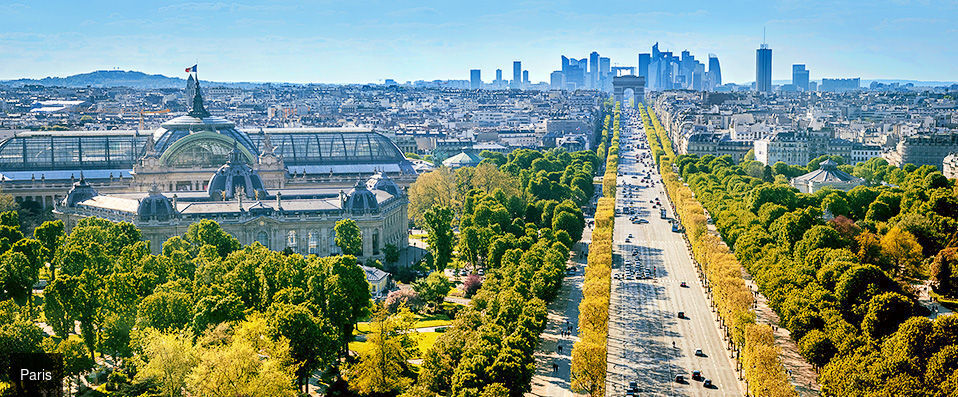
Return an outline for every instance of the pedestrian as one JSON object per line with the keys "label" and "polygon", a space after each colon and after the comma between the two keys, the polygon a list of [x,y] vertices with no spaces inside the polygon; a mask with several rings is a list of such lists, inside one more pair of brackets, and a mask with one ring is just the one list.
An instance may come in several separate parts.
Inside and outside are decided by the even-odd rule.
{"label": "pedestrian", "polygon": [[557,372],[558,368],[558,366],[554,361],[552,365],[553,367],[553,371],[554,373]]}
{"label": "pedestrian", "polygon": [[558,346],[557,347],[557,353],[560,354],[562,353],[562,346],[560,345]]}

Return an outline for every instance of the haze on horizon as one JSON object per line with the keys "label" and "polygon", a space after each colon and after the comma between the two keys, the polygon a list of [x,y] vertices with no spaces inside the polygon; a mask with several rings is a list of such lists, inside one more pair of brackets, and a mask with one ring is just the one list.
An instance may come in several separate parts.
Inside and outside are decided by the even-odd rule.
{"label": "haze on horizon", "polygon": [[549,72],[558,69],[560,55],[581,58],[593,51],[612,58],[613,65],[635,65],[638,52],[647,52],[655,41],[664,50],[690,50],[699,60],[714,52],[720,57],[725,82],[748,83],[754,80],[755,50],[762,41],[762,27],[768,28],[767,40],[773,51],[773,80],[789,80],[792,63],[806,63],[814,81],[826,77],[860,77],[870,79],[958,80],[958,53],[948,46],[958,41],[958,0],[876,0],[871,2],[806,0],[743,1],[717,7],[712,1],[653,2],[495,1],[454,4],[437,1],[382,1],[356,2],[320,1],[303,4],[275,1],[217,2],[166,2],[162,5],[95,0],[81,3],[57,0],[43,5],[25,1],[0,4],[0,79],[59,77],[96,70],[117,69],[184,77],[183,68],[199,62],[201,78],[218,81],[347,83],[447,79],[469,79],[469,69],[480,68],[485,81],[492,80],[498,67],[511,79],[511,61],[520,59],[534,81],[548,81]]}

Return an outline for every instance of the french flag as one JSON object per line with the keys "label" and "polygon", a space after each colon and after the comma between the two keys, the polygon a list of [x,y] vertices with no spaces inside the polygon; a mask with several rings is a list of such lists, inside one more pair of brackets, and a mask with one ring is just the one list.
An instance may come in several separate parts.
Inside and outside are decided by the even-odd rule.
{"label": "french flag", "polygon": [[197,72],[197,65],[193,65],[192,67],[189,67],[184,70],[188,73],[193,72],[193,73]]}

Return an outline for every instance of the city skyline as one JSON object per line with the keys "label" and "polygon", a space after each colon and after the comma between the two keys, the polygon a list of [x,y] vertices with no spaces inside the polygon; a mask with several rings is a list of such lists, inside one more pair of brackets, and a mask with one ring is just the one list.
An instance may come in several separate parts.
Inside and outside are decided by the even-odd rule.
{"label": "city skyline", "polygon": [[[782,1],[720,8],[695,0],[684,7],[645,5],[634,11],[626,4],[611,3],[598,7],[592,4],[523,2],[506,10],[506,3],[485,5],[394,4],[358,5],[333,3],[307,6],[273,3],[173,3],[161,6],[93,2],[82,7],[67,3],[53,6],[66,10],[49,16],[46,9],[25,3],[0,5],[5,27],[1,32],[0,56],[8,61],[0,65],[0,79],[39,78],[118,68],[173,75],[185,65],[201,62],[207,75],[219,81],[350,83],[452,79],[468,79],[468,69],[506,69],[512,61],[520,60],[534,82],[548,82],[558,55],[599,53],[612,59],[612,66],[635,66],[637,55],[656,42],[671,52],[716,53],[723,61],[723,81],[746,84],[754,80],[754,49],[761,41],[762,27],[768,27],[768,44],[776,50],[772,80],[789,80],[792,64],[807,64],[820,77],[859,77],[870,79],[954,80],[958,73],[958,54],[938,49],[937,43],[958,40],[958,31],[947,23],[958,13],[958,2],[939,3],[891,1],[879,2],[865,9],[855,4]],[[920,37],[938,37],[933,43]]]}

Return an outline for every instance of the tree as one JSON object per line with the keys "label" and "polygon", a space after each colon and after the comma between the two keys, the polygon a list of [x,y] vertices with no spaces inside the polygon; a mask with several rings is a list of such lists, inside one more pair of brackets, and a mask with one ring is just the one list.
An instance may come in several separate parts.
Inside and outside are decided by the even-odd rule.
{"label": "tree", "polygon": [[54,256],[60,245],[63,237],[64,229],[64,223],[60,220],[59,220],[45,222],[34,230],[34,238],[40,241],[46,250],[45,252],[46,256],[42,259],[46,262],[52,261]]}
{"label": "tree", "polygon": [[455,173],[447,167],[440,167],[432,171],[419,175],[415,182],[408,189],[409,202],[408,209],[409,217],[414,220],[417,225],[421,225],[424,220],[424,215],[428,210],[437,207],[459,208],[459,201],[457,197],[457,185]]}
{"label": "tree", "polygon": [[241,245],[238,240],[223,230],[217,222],[208,219],[204,219],[189,226],[184,238],[196,246],[211,245],[215,247],[220,257],[225,257],[230,253],[236,250],[240,249]]}
{"label": "tree", "polygon": [[358,257],[363,255],[363,247],[362,234],[356,222],[351,219],[342,219],[336,223],[334,228],[335,232],[335,243],[345,255],[350,255]]}
{"label": "tree", "polygon": [[369,348],[359,354],[359,362],[350,369],[350,387],[363,395],[393,395],[405,389],[411,382],[409,365],[406,361],[411,358],[416,346],[411,339],[411,326],[414,322],[412,315],[407,309],[401,309],[399,313],[391,316],[384,307],[380,307],[370,325],[371,331],[366,338]]}
{"label": "tree", "polygon": [[93,368],[96,363],[87,353],[88,353],[84,346],[83,340],[75,335],[71,336],[63,340],[57,345],[56,352],[62,356],[64,365],[64,375],[69,376],[77,376],[77,385],[80,381],[79,376]]}
{"label": "tree", "polygon": [[427,305],[433,311],[440,307],[446,296],[452,288],[452,284],[441,271],[434,271],[424,278],[420,279],[413,283],[413,288],[417,294]]}
{"label": "tree", "polygon": [[573,369],[572,376],[572,389],[578,392],[587,394],[593,397],[605,396],[606,362],[606,346],[583,340],[576,342],[573,350],[572,365]]}
{"label": "tree", "polygon": [[936,283],[936,288],[939,293],[948,296],[954,296],[958,295],[958,247],[952,247],[941,250],[930,263],[929,274],[932,280]]}
{"label": "tree", "polygon": [[809,332],[799,340],[799,353],[817,368],[822,368],[828,363],[837,352],[837,350],[832,342],[821,330],[816,329]]}
{"label": "tree", "polygon": [[300,366],[295,373],[298,385],[303,386],[310,375],[317,370],[323,370],[331,366],[338,356],[338,335],[335,328],[326,319],[314,316],[304,305],[294,305],[275,303],[271,306],[268,322],[268,333],[273,338],[283,337],[288,341],[290,355]]}
{"label": "tree", "polygon": [[344,358],[348,353],[348,342],[352,339],[353,329],[357,321],[368,313],[369,302],[370,298],[369,285],[365,277],[365,273],[357,264],[354,258],[350,256],[337,256],[318,259],[318,263],[314,262],[308,270],[313,274],[307,279],[310,301],[319,308],[323,316],[337,331],[338,339],[340,347],[339,352]]}
{"label": "tree", "polygon": [[883,337],[891,334],[897,330],[899,325],[912,315],[913,311],[913,305],[906,297],[898,293],[892,292],[888,292],[872,297],[868,304],[868,310],[862,322],[862,330],[875,341],[879,340]]}
{"label": "tree", "polygon": [[138,313],[138,318],[142,321],[145,326],[155,328],[161,331],[166,331],[182,329],[188,325],[193,318],[193,312],[194,304],[190,297],[185,293],[170,291],[158,291],[148,296],[139,304]]}
{"label": "tree", "polygon": [[393,264],[399,261],[400,257],[400,249],[394,244],[386,243],[383,250],[384,254],[384,259],[387,264]]}
{"label": "tree", "polygon": [[30,262],[25,254],[10,250],[0,255],[0,286],[0,290],[4,291],[20,305],[26,305],[31,294],[33,285],[37,282],[37,270],[31,267]]}
{"label": "tree", "polygon": [[882,254],[889,258],[896,266],[896,270],[904,275],[914,276],[920,273],[918,266],[923,258],[922,249],[913,234],[893,226],[880,240]]}
{"label": "tree", "polygon": [[465,298],[470,298],[481,288],[482,284],[481,278],[475,274],[470,274],[463,282],[463,290]]}
{"label": "tree", "polygon": [[428,232],[426,240],[433,258],[433,269],[441,271],[445,269],[448,264],[452,259],[453,248],[455,245],[455,236],[452,228],[452,224],[454,216],[453,211],[448,207],[444,206],[432,207],[423,214],[425,226]]}
{"label": "tree", "polygon": [[185,385],[187,377],[193,369],[197,362],[197,350],[188,337],[182,335],[170,333],[163,333],[156,331],[148,331],[141,337],[142,353],[139,357],[139,363],[136,378],[140,380],[152,379],[157,382],[161,390],[161,395],[167,397],[180,396]]}
{"label": "tree", "polygon": [[191,396],[203,397],[236,396],[284,396],[293,397],[297,395],[297,390],[294,386],[294,376],[282,363],[284,355],[276,356],[272,351],[263,359],[248,341],[236,338],[226,346],[212,346],[199,352],[196,366],[186,378],[186,388]]}
{"label": "tree", "polygon": [[388,294],[383,304],[389,313],[397,313],[401,307],[405,307],[412,311],[418,311],[423,304],[417,293],[411,289],[406,288],[393,291]]}

